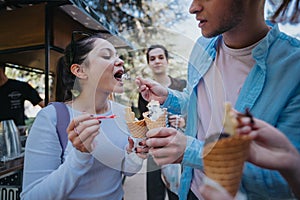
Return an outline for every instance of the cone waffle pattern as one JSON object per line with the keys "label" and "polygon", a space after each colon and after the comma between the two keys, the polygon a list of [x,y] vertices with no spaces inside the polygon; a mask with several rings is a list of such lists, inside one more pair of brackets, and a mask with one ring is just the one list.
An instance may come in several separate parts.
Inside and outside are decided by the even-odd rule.
{"label": "cone waffle pattern", "polygon": [[145,138],[146,136],[146,134],[148,130],[146,125],[145,120],[139,120],[141,121],[127,122],[128,128],[131,134],[134,138]]}
{"label": "cone waffle pattern", "polygon": [[235,196],[239,188],[240,183],[242,175],[244,163],[247,158],[249,150],[249,146],[251,139],[247,136],[242,136],[237,135],[230,137],[221,139],[216,142],[212,142],[205,145],[203,153],[204,171],[207,176],[217,182],[222,186],[233,196]]}
{"label": "cone waffle pattern", "polygon": [[165,111],[163,115],[160,116],[157,120],[153,121],[148,117],[148,113],[150,112],[144,112],[143,115],[145,121],[148,129],[150,130],[154,128],[165,127],[166,127],[166,122],[167,112]]}

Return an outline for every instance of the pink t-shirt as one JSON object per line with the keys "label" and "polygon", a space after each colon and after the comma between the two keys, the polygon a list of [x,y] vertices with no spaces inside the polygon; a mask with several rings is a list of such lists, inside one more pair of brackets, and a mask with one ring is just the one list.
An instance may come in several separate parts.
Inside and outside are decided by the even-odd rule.
{"label": "pink t-shirt", "polygon": [[[198,85],[198,127],[197,139],[204,140],[210,135],[221,131],[223,127],[222,123],[224,112],[224,102],[226,101],[231,102],[232,105],[235,105],[240,91],[247,76],[255,63],[251,53],[253,49],[259,42],[256,43],[248,47],[241,49],[232,49],[226,46],[222,39],[218,43],[217,53],[216,58],[209,70],[200,81]],[[200,199],[202,199],[198,189],[202,182],[203,171],[194,168],[194,171],[191,189],[196,196]]]}

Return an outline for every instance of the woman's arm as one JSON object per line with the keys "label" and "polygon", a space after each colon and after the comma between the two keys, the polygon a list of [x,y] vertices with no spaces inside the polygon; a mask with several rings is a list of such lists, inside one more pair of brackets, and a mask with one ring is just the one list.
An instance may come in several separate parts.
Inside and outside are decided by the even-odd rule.
{"label": "woman's arm", "polygon": [[31,129],[26,143],[23,180],[23,190],[21,194],[21,199],[66,199],[70,193],[74,190],[82,175],[88,171],[92,165],[93,161],[90,154],[82,153],[70,146],[65,149],[65,161],[61,165],[61,160],[60,156],[62,151],[56,131],[56,113],[53,106],[48,106],[39,112]]}

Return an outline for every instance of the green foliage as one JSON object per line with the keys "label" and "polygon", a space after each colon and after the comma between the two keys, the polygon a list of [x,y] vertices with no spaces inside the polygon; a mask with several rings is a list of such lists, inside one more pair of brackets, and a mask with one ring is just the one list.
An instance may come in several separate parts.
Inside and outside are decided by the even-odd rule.
{"label": "green foliage", "polygon": [[173,26],[185,20],[189,14],[187,7],[190,1],[184,0],[155,0],[157,1],[149,0],[129,0],[131,1],[119,0],[106,1],[98,0],[85,0],[86,4],[98,14],[103,23],[109,23],[110,27],[115,27],[122,37],[124,37],[134,48],[130,50],[126,49],[119,49],[119,53],[125,62],[125,68],[131,80],[124,80],[125,93],[120,95],[116,93],[115,100],[123,104],[136,107],[137,105],[138,92],[134,81],[137,76],[148,77],[152,76],[151,72],[147,64],[145,50],[152,44],[161,44],[167,47],[170,54],[169,64],[170,62],[169,72],[172,76],[177,77],[186,78],[186,70],[188,54],[193,42],[179,33],[172,30]]}
{"label": "green foliage", "polygon": [[[45,92],[45,74],[41,71],[37,71],[26,67],[10,64],[8,64],[5,70],[5,74],[6,74],[8,78],[15,79],[21,81],[28,82],[31,86],[37,90],[42,97],[44,96]],[[50,95],[52,94],[54,78],[53,76],[50,76],[49,81],[50,81],[49,86],[50,84]]]}
{"label": "green foliage", "polygon": [[136,30],[139,26],[144,27],[154,26],[162,24],[166,26],[170,26],[175,23],[181,20],[185,19],[188,14],[185,10],[186,5],[185,3],[189,1],[181,0],[155,0],[157,1],[149,0],[129,0],[112,0],[108,1],[98,0],[84,0],[88,6],[92,9],[94,9],[103,21],[106,21],[118,29],[119,33],[125,30]]}

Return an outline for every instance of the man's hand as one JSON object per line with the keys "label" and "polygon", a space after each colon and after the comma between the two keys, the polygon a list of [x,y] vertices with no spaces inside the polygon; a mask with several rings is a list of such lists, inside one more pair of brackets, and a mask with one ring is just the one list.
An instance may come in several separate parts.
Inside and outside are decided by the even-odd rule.
{"label": "man's hand", "polygon": [[150,148],[149,152],[152,156],[155,162],[159,165],[169,164],[176,163],[180,163],[182,160],[186,146],[187,140],[186,136],[181,132],[173,128],[167,128],[164,127],[160,128],[156,128],[148,131],[147,135],[148,139],[146,141],[146,145]]}
{"label": "man's hand", "polygon": [[150,79],[144,79],[140,77],[137,77],[135,81],[138,87],[139,91],[144,99],[149,102],[152,100],[153,100],[159,101],[160,104],[163,104],[166,99],[168,95],[168,91],[167,88],[164,87],[158,83]]}
{"label": "man's hand", "polygon": [[202,196],[205,200],[234,200],[234,198],[226,191],[221,191],[208,185],[203,184],[203,185],[200,186],[199,190]]}

